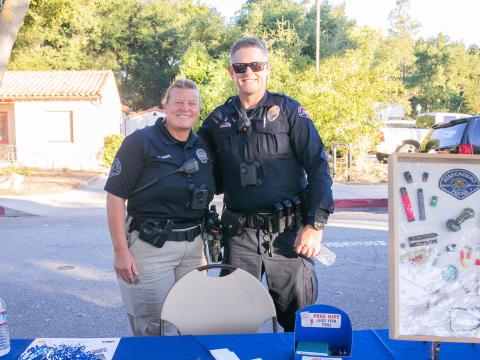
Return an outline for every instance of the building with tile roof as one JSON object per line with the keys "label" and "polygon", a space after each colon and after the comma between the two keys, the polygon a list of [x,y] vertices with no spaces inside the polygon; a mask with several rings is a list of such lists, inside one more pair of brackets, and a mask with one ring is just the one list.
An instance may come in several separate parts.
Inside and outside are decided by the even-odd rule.
{"label": "building with tile roof", "polygon": [[122,118],[120,98],[113,74],[110,70],[86,70],[82,71],[7,71],[0,87],[0,161],[8,160],[20,165],[48,168],[91,169],[101,167],[101,153],[105,136],[120,133]]}
{"label": "building with tile roof", "polygon": [[154,125],[157,119],[161,117],[165,117],[164,109],[157,107],[152,108],[135,112],[129,112],[126,117],[124,129],[125,129],[124,135],[128,135],[132,133],[136,130],[149,126]]}

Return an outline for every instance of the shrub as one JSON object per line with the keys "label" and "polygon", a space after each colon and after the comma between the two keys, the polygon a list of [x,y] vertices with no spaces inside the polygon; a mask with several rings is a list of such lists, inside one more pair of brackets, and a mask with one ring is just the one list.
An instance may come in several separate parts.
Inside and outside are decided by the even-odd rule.
{"label": "shrub", "polygon": [[14,174],[14,173],[19,175],[26,176],[30,175],[32,171],[35,169],[29,167],[23,166],[13,166],[13,165],[8,167],[0,169],[0,176],[5,176],[9,175]]}
{"label": "shrub", "polygon": [[104,142],[103,155],[104,165],[107,166],[111,166],[112,163],[114,159],[115,155],[119,148],[124,138],[122,135],[115,134],[104,137]]}

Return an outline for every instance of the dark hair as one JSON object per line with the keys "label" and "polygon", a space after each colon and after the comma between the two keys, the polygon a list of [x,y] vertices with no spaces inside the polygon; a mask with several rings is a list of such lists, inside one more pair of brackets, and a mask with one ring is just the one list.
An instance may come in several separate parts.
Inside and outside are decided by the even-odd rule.
{"label": "dark hair", "polygon": [[181,79],[177,79],[170,85],[166,91],[164,98],[162,100],[162,105],[165,106],[165,105],[168,101],[170,96],[171,90],[175,88],[182,89],[189,89],[196,90],[198,93],[200,98],[200,93],[198,88],[194,81],[190,80],[191,79],[179,78]]}
{"label": "dark hair", "polygon": [[243,38],[238,40],[234,43],[230,49],[230,63],[233,63],[233,57],[235,53],[239,50],[243,48],[249,48],[254,47],[260,49],[264,55],[267,60],[268,58],[268,51],[266,46],[264,42],[258,39],[254,38]]}

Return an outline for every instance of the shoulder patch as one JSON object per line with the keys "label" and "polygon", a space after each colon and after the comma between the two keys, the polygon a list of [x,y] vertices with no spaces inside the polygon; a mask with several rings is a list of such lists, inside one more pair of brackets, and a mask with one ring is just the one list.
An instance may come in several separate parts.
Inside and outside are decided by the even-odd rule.
{"label": "shoulder patch", "polygon": [[477,191],[480,187],[479,180],[476,175],[469,171],[465,169],[451,169],[444,173],[441,177],[439,181],[439,188],[457,199],[462,200]]}
{"label": "shoulder patch", "polygon": [[207,153],[204,149],[200,148],[196,150],[196,154],[198,159],[203,163],[207,163],[208,159],[208,157]]}
{"label": "shoulder patch", "polygon": [[230,121],[226,116],[219,124],[220,129],[221,128],[225,128],[233,126],[232,125]]}
{"label": "shoulder patch", "polygon": [[310,117],[308,113],[304,107],[300,105],[299,105],[297,109],[298,115],[301,117],[305,118],[310,119]]}
{"label": "shoulder patch", "polygon": [[121,171],[121,164],[120,160],[116,157],[113,161],[111,167],[109,175],[109,177],[120,175]]}

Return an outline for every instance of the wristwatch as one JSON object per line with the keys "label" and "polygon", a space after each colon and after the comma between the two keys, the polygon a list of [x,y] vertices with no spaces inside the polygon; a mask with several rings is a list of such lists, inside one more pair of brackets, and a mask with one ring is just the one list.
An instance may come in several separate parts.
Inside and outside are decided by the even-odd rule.
{"label": "wristwatch", "polygon": [[320,221],[314,221],[313,223],[313,227],[317,230],[324,230],[324,229],[326,225],[327,224]]}

